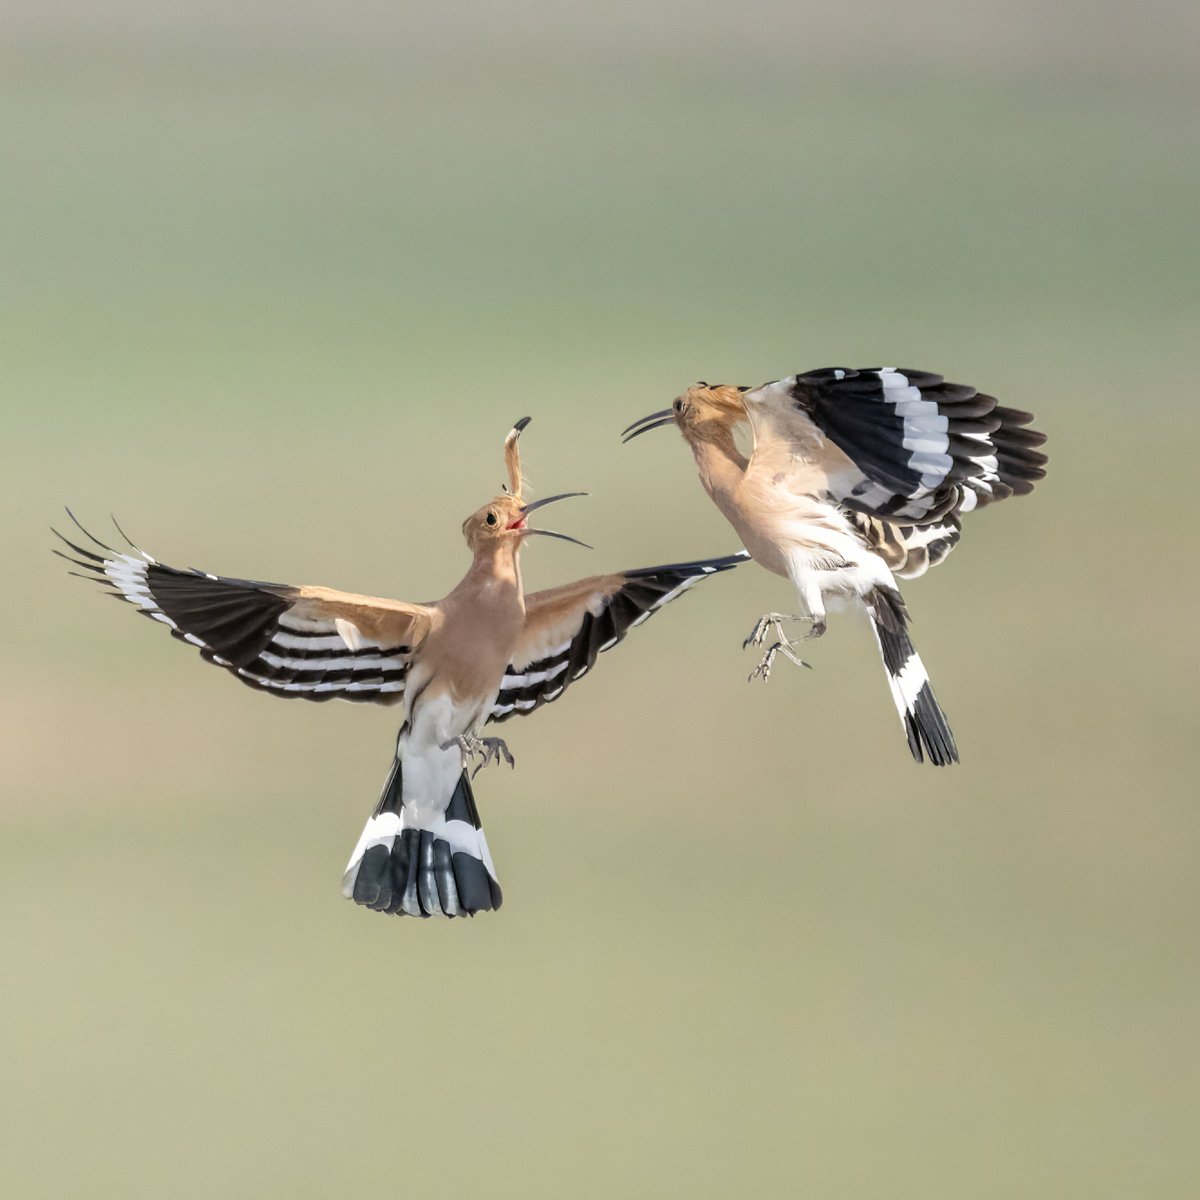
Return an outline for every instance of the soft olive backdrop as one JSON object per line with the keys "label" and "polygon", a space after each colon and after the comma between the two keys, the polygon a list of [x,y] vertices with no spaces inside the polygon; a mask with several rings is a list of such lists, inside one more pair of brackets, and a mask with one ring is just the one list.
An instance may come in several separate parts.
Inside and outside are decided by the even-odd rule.
{"label": "soft olive backdrop", "polygon": [[[1,1194],[13,1198],[390,1196],[1179,1200],[1196,1196],[1198,1072],[1195,478],[1199,162],[1195,5],[788,5],[502,5],[40,3],[11,9],[0,33],[0,375],[4,413],[4,776],[0,845]],[[760,610],[790,603],[784,584],[751,567],[707,585],[638,631],[559,704],[505,729],[520,765],[481,776],[478,792],[507,898],[501,913],[446,925],[382,918],[342,901],[337,882],[390,761],[393,711],[278,702],[253,693],[66,573],[48,550],[64,501],[102,532],[111,510],[150,552],[175,565],[427,599],[448,589],[467,563],[458,525],[502,481],[500,438],[527,413],[526,466],[539,491],[589,490],[554,518],[596,551],[539,541],[526,554],[529,585],[735,548],[670,431],[620,447],[618,431],[699,377],[752,384],[806,367],[877,363],[939,370],[1034,410],[1051,437],[1052,475],[1036,494],[975,516],[949,563],[907,588],[918,640],[959,738],[963,766],[941,772],[911,764],[865,624],[843,615],[798,670],[751,688],[740,641]]]}

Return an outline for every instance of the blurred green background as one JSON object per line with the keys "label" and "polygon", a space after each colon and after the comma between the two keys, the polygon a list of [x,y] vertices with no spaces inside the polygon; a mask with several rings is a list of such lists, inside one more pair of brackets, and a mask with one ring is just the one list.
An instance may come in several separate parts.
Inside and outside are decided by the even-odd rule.
{"label": "blurred green background", "polygon": [[[1199,180],[1196,5],[861,5],[408,5],[42,2],[11,9],[0,30],[0,222],[6,587],[0,919],[4,1080],[0,1193],[7,1197],[442,1195],[451,1197],[1194,1198],[1200,1176],[1196,788],[1195,485]],[[528,586],[736,547],[669,430],[621,448],[618,431],[699,377],[750,384],[810,367],[883,363],[937,370],[1033,410],[1051,438],[1052,474],[1035,495],[976,516],[948,564],[906,588],[923,654],[957,732],[964,765],[944,773],[911,764],[865,624],[843,615],[810,656],[815,668],[749,687],[741,639],[759,612],[790,603],[783,581],[751,568],[712,582],[639,631],[561,703],[505,730],[520,765],[481,776],[478,793],[507,900],[501,913],[449,924],[388,920],[342,901],[338,879],[391,758],[394,711],[274,702],[201,665],[189,650],[71,578],[48,551],[65,502],[102,532],[110,510],[153,555],[182,566],[425,599],[445,593],[467,564],[459,523],[500,484],[502,434],[527,412],[526,466],[539,491],[587,490],[555,523],[597,546],[530,545]]]}

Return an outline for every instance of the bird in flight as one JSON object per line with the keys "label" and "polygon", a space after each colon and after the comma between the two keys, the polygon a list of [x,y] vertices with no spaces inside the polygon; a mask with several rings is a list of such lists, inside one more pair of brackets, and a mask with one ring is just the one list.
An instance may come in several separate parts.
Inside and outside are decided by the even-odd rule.
{"label": "bird in flight", "polygon": [[[1032,415],[999,405],[994,397],[927,372],[890,368],[848,369],[830,367],[751,387],[697,383],[676,399],[671,407],[637,421],[624,431],[625,442],[653,429],[674,423],[693,451],[702,485],[758,563],[794,584],[800,614],[767,613],[757,622],[744,644],[761,646],[771,630],[775,636],[752,675],[767,680],[777,654],[803,666],[797,646],[783,631],[784,621],[807,621],[809,639],[823,635],[830,603],[858,602],[866,609],[882,655],[888,681],[914,759],[943,766],[959,760],[955,740],[908,632],[908,614],[896,580],[916,577],[943,560],[960,538],[960,515],[1012,495],[1028,493],[1045,474],[1044,435],[1027,427]],[[753,445],[748,457],[738,446],[734,431],[748,423]]]}
{"label": "bird in flight", "polygon": [[578,540],[528,524],[531,514],[547,505],[582,493],[565,493],[528,503],[523,500],[518,438],[530,419],[519,420],[504,442],[508,485],[461,526],[473,560],[464,578],[443,600],[411,603],[313,586],[290,586],[172,568],[130,545],[127,553],[101,543],[75,522],[96,550],[63,539],[71,553],[55,551],[200,652],[202,659],[223,668],[243,683],[276,696],[322,701],[335,698],[403,707],[393,764],[380,799],[350,858],[342,883],[344,895],[374,910],[414,916],[460,916],[500,907],[502,896],[474,798],[469,769],[512,757],[503,739],[480,736],[485,725],[529,713],[560,696],[631,630],[696,583],[747,560],[746,554],[597,576],[526,596],[518,557],[531,534]]}

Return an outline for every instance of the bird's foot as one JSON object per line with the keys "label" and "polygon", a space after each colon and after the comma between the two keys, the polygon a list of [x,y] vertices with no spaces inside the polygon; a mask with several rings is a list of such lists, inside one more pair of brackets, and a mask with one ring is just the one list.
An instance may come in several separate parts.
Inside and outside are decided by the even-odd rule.
{"label": "bird's foot", "polygon": [[757,621],[750,634],[743,642],[743,650],[752,646],[760,646],[764,641],[768,630],[774,628],[777,637],[783,644],[792,645],[782,630],[782,621],[799,621],[807,619],[802,616],[772,612],[765,614]]}
{"label": "bird's foot", "polygon": [[782,654],[795,665],[811,669],[811,665],[801,659],[796,653],[792,645],[784,641],[777,641],[768,648],[761,661],[747,679],[751,682],[757,678],[761,678],[764,683],[768,682],[775,658],[778,654]]}
{"label": "bird's foot", "polygon": [[475,758],[480,759],[471,773],[472,779],[481,770],[492,763],[498,764],[503,760],[511,767],[515,767],[515,760],[503,739],[494,737],[478,738],[468,735],[463,735],[443,745],[444,750],[456,745],[461,749],[468,764]]}

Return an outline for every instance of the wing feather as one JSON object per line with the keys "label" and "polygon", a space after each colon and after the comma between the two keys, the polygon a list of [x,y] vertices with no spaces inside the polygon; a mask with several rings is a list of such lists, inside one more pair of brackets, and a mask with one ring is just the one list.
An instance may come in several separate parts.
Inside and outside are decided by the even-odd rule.
{"label": "wing feather", "polygon": [[81,558],[68,558],[116,595],[137,607],[142,614],[169,626],[173,636],[198,648],[203,659],[229,671],[243,684],[279,696],[322,701],[334,698],[394,705],[403,699],[406,672],[413,650],[429,630],[430,618],[427,607],[314,587],[301,587],[216,575],[202,571],[169,567],[132,546],[133,554],[114,551],[83,531],[104,554],[79,546],[58,535]]}
{"label": "wing feather", "polygon": [[527,596],[525,628],[489,715],[493,722],[528,713],[553,700],[591,669],[600,654],[618,644],[627,633],[682,593],[704,579],[749,560],[745,552],[722,558],[636,570],[592,578]]}
{"label": "wing feather", "polygon": [[809,465],[807,479],[819,479],[832,497],[849,510],[911,528],[941,522],[1009,495],[1027,493],[1045,473],[1044,435],[1026,427],[1033,418],[1027,413],[997,405],[995,398],[932,373],[890,368],[851,369],[827,368],[768,383],[743,393],[756,438],[755,467],[761,441],[766,468],[778,469],[780,452]]}

